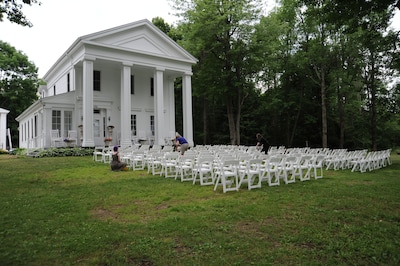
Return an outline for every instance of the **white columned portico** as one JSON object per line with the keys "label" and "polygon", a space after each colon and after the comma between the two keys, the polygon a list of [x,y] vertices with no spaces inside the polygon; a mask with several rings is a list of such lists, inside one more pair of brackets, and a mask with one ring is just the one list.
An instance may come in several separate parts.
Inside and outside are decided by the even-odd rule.
{"label": "white columned portico", "polygon": [[155,125],[155,142],[154,144],[158,145],[162,145],[164,144],[164,140],[163,138],[165,134],[164,133],[165,128],[164,123],[164,91],[163,87],[164,82],[163,81],[164,73],[165,69],[161,68],[156,68],[154,81],[155,83],[154,105]]}
{"label": "white columned portico", "polygon": [[131,138],[131,94],[130,90],[131,86],[131,65],[127,63],[123,63],[122,67],[121,76],[121,114],[121,141],[120,143],[121,147],[126,147],[132,145]]}
{"label": "white columned portico", "polygon": [[183,131],[184,136],[189,143],[190,146],[194,146],[193,133],[193,127],[192,106],[192,96],[191,79],[192,73],[185,73],[182,78],[182,98],[183,104],[182,102],[183,110]]}
{"label": "white columned portico", "polygon": [[85,58],[83,62],[83,97],[82,101],[83,107],[83,136],[82,147],[94,147],[95,145],[94,141],[93,120],[93,65],[95,58]]}

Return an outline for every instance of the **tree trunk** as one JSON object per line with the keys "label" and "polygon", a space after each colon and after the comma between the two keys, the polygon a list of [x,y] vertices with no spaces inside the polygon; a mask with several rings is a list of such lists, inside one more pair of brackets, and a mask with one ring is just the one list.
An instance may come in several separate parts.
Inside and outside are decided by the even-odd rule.
{"label": "tree trunk", "polygon": [[300,103],[298,107],[298,110],[294,121],[293,124],[292,130],[290,138],[289,147],[292,147],[293,146],[293,142],[296,130],[300,116],[300,115],[302,108],[302,104]]}
{"label": "tree trunk", "polygon": [[326,91],[325,74],[324,72],[325,70],[323,66],[320,73],[321,77],[320,88],[321,86],[321,107],[322,117],[321,115],[322,123],[322,146],[323,148],[327,148],[327,115],[326,96]]}
{"label": "tree trunk", "polygon": [[374,65],[373,67],[371,79],[371,127],[371,140],[372,150],[375,151],[377,150],[377,119],[376,100],[376,91],[375,80]]}
{"label": "tree trunk", "polygon": [[[344,96],[341,94],[340,85],[338,85],[337,92],[337,100],[339,120],[339,133],[340,137],[339,148],[342,149],[344,148],[344,144],[345,128],[345,115],[343,98]],[[337,83],[339,84],[339,79],[337,79]]]}
{"label": "tree trunk", "polygon": [[231,97],[226,97],[227,114],[229,129],[230,139],[230,143],[231,145],[235,145],[237,142],[236,127],[235,122],[234,109]]}
{"label": "tree trunk", "polygon": [[238,94],[239,95],[237,99],[237,110],[236,117],[235,121],[236,121],[235,125],[236,137],[236,145],[240,145],[240,128],[241,110],[241,105],[242,107],[241,99],[240,94],[241,96],[240,88],[237,88]]}
{"label": "tree trunk", "polygon": [[207,103],[207,99],[204,95],[203,98],[203,133],[204,131],[203,140],[203,144],[207,144],[208,142],[208,120]]}
{"label": "tree trunk", "polygon": [[343,100],[339,98],[338,106],[339,116],[339,121],[340,139],[339,148],[343,149],[344,148],[345,132],[345,118],[344,105],[342,101]]}

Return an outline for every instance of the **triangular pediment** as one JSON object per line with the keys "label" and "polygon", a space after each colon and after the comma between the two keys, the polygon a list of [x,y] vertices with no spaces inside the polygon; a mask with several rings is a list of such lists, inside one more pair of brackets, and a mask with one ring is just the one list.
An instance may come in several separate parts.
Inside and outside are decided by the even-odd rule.
{"label": "triangular pediment", "polygon": [[133,23],[124,25],[114,28],[81,37],[82,42],[88,42],[102,46],[118,49],[126,50],[138,53],[149,54],[157,56],[184,60],[196,61],[196,59],[156,27],[148,20],[143,20]]}

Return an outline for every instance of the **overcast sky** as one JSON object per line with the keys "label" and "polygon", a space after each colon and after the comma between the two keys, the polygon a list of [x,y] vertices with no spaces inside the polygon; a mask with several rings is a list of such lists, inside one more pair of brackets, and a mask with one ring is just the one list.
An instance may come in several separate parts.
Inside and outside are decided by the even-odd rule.
{"label": "overcast sky", "polygon": [[[24,5],[23,12],[33,24],[32,28],[20,26],[14,23],[10,23],[7,19],[0,23],[0,40],[5,41],[28,56],[29,60],[33,62],[39,69],[39,77],[43,77],[50,68],[78,37],[121,25],[144,19],[152,20],[155,17],[162,17],[167,23],[172,24],[177,21],[167,0],[54,0],[40,0],[41,6],[36,5],[30,6]],[[400,29],[400,14],[396,14],[396,28]],[[265,4],[265,10],[271,9],[272,4]],[[266,0],[265,2],[275,2]]]}
{"label": "overcast sky", "polygon": [[24,5],[22,10],[28,19],[33,23],[33,27],[24,27],[10,22],[6,19],[0,23],[0,40],[7,42],[12,46],[26,54],[31,61],[39,68],[39,77],[43,77],[50,68],[78,37],[121,25],[144,19],[153,20],[151,19],[158,16],[163,18],[166,22],[170,24],[174,23],[177,19],[171,14],[172,10],[166,0],[64,0],[40,0],[41,6],[36,5],[30,6]]}

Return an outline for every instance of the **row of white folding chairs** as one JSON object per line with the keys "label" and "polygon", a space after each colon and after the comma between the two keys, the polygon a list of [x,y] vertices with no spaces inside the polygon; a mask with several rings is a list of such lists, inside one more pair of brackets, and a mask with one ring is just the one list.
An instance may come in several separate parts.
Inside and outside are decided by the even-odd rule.
{"label": "row of white folding chairs", "polygon": [[[93,155],[93,160],[97,162],[110,163],[111,161],[112,156],[113,148],[112,146],[97,146],[94,148]],[[146,151],[150,149],[150,146],[151,145],[132,145],[134,146],[129,146],[124,148],[120,148],[119,151],[121,159],[122,160],[128,163],[129,163],[130,157],[131,154],[137,151]],[[157,148],[159,147],[155,146],[151,148],[152,149],[159,149]]]}
{"label": "row of white folding chairs", "polygon": [[148,162],[148,171],[155,175],[178,178],[182,181],[192,181],[194,185],[198,182],[202,185],[214,185],[215,191],[220,184],[225,192],[234,190],[238,191],[243,183],[247,183],[248,189],[257,188],[261,187],[261,181],[267,181],[270,186],[279,185],[282,178],[286,184],[295,182],[296,176],[302,181],[309,180],[312,175],[317,179],[322,177],[323,155],[314,157],[310,156],[276,156],[261,158],[253,158],[249,157],[241,160],[237,158],[220,156],[215,156],[211,154],[196,155],[195,153],[186,153],[183,157],[176,153],[168,153],[161,156],[155,157]]}
{"label": "row of white folding chairs", "polygon": [[312,175],[317,179],[323,177],[323,155],[319,155],[315,157],[308,155],[302,156],[296,155],[290,156],[283,156],[272,156],[264,158],[265,159],[257,158],[248,160],[245,165],[241,164],[239,160],[225,160],[220,163],[220,167],[215,172],[215,178],[214,189],[215,191],[220,184],[223,188],[223,192],[232,191],[238,191],[242,184],[247,184],[248,189],[260,188],[263,181],[267,182],[269,186],[279,186],[282,179],[285,183],[285,184],[294,183],[297,177],[301,181],[311,180],[310,179]]}
{"label": "row of white folding chairs", "polygon": [[331,169],[338,170],[343,170],[351,168],[352,164],[351,162],[358,159],[363,157],[367,154],[367,150],[361,150],[349,151],[346,149],[336,149],[331,152],[327,157],[325,161],[326,169],[327,170]]}
{"label": "row of white folding chairs", "polygon": [[110,163],[111,161],[113,148],[111,147],[104,147],[98,146],[100,147],[95,147],[95,148],[93,152],[93,160],[96,162]]}
{"label": "row of white folding chairs", "polygon": [[371,171],[385,167],[392,164],[390,157],[391,153],[391,149],[387,149],[385,150],[368,152],[364,157],[361,157],[351,161],[352,168],[351,172],[359,171],[362,173],[366,172],[367,170]]}
{"label": "row of white folding chairs", "polygon": [[155,145],[152,146],[148,145],[143,145],[136,149],[134,148],[130,150],[126,150],[121,153],[120,151],[121,160],[127,163],[130,169],[135,170],[144,170],[147,165],[148,157],[155,153],[160,153],[164,154],[173,150],[173,147],[167,146],[161,147],[163,146]]}

